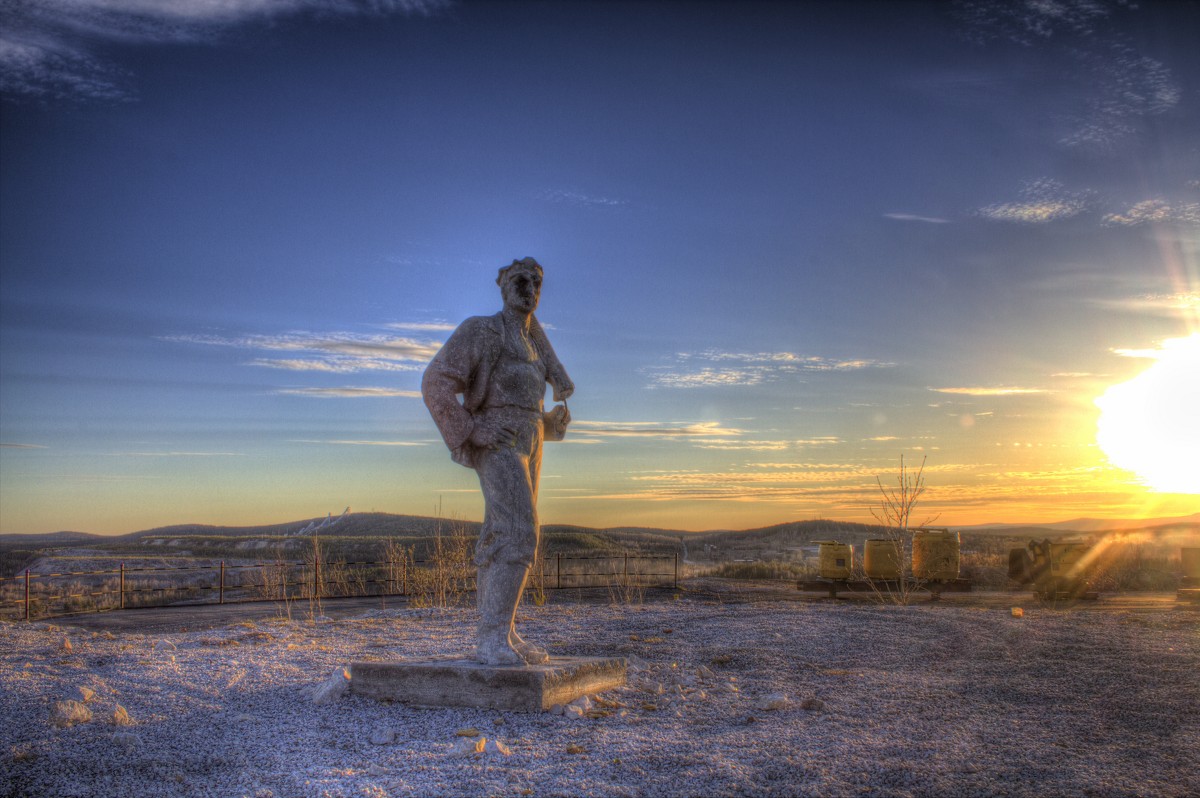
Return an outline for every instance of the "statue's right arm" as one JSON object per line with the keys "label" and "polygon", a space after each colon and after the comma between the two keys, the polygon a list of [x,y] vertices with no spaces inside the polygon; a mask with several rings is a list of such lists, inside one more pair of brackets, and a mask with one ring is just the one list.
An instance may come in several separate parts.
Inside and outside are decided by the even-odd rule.
{"label": "statue's right arm", "polygon": [[470,386],[470,379],[478,364],[481,349],[478,339],[472,340],[468,323],[464,322],[434,357],[425,371],[422,381],[422,393],[424,401],[446,444],[452,452],[461,448],[470,436],[474,425],[471,414],[457,398],[459,394],[465,394]]}

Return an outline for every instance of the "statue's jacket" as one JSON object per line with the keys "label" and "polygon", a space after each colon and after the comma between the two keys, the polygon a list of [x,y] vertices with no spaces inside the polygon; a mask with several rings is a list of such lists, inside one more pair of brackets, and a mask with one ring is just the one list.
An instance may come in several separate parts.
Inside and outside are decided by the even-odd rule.
{"label": "statue's jacket", "polygon": [[[504,350],[504,328],[501,312],[491,316],[475,316],[463,321],[431,361],[423,376],[421,389],[424,401],[454,461],[469,468],[476,467],[476,450],[468,441],[474,426],[474,416],[481,409],[486,397],[492,371]],[[557,391],[570,380],[536,317],[531,315],[529,337],[546,367],[547,382]]]}

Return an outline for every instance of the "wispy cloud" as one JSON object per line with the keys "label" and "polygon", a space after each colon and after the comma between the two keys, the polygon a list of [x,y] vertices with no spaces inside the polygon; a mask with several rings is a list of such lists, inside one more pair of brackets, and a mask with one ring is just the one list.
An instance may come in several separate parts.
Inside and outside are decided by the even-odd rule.
{"label": "wispy cloud", "polygon": [[1049,389],[1014,387],[946,387],[942,388],[929,388],[929,390],[941,393],[974,396],[1001,396],[1030,395],[1050,393]]}
{"label": "wispy cloud", "polygon": [[137,451],[133,452],[120,452],[115,456],[128,457],[173,458],[177,457],[192,458],[217,457],[237,457],[246,456],[242,453],[232,452],[175,451],[164,451],[160,452],[142,451]]}
{"label": "wispy cloud", "polygon": [[1092,304],[1109,308],[1161,315],[1175,316],[1182,312],[1200,312],[1200,293],[1192,292],[1179,292],[1168,294],[1146,294],[1120,299],[1105,299],[1093,300]]}
{"label": "wispy cloud", "polygon": [[1076,216],[1089,207],[1088,192],[1068,192],[1060,182],[1045,177],[1028,183],[1022,188],[1020,201],[989,205],[979,210],[978,215],[989,220],[1029,224],[1040,224]]}
{"label": "wispy cloud", "polygon": [[0,448],[24,449],[26,450],[45,449],[49,447],[37,444],[18,443],[0,442]]}
{"label": "wispy cloud", "polygon": [[288,442],[297,443],[323,445],[373,446],[394,447],[419,447],[429,445],[427,442],[417,441],[392,441],[370,440],[343,440],[297,439]]}
{"label": "wispy cloud", "polygon": [[1123,212],[1107,214],[1104,218],[1105,225],[1137,226],[1144,224],[1154,224],[1171,223],[1189,225],[1200,225],[1200,203],[1177,203],[1173,205],[1163,199],[1150,199],[1137,203]]}
{"label": "wispy cloud", "polygon": [[677,353],[674,365],[647,367],[641,370],[650,378],[650,388],[689,388],[723,386],[752,386],[776,380],[785,375],[796,375],[805,373],[851,371],[876,367],[888,367],[895,364],[871,359],[836,359],[785,352],[727,352],[712,349],[699,352]]}
{"label": "wispy cloud", "polygon": [[574,434],[594,438],[649,438],[660,439],[683,438],[722,438],[743,435],[743,430],[721,426],[721,422],[608,422],[580,420],[571,422],[571,430]]}
{"label": "wispy cloud", "polygon": [[384,326],[390,329],[404,330],[422,332],[432,332],[453,331],[457,326],[447,322],[404,322],[390,323]]}
{"label": "wispy cloud", "polygon": [[617,499],[651,501],[707,501],[740,502],[756,501],[792,504],[816,501],[856,505],[879,490],[868,470],[855,466],[830,466],[795,464],[762,464],[762,469],[731,471],[680,470],[637,474],[629,476],[629,489],[620,493],[596,494],[580,493],[574,498]]}
{"label": "wispy cloud", "polygon": [[298,388],[286,388],[278,390],[278,394],[316,397],[321,398],[373,398],[392,397],[419,398],[421,395],[419,391],[409,390],[401,390],[378,387],[302,387]]}
{"label": "wispy cloud", "polygon": [[889,219],[900,221],[917,222],[935,224],[948,224],[950,220],[937,217],[925,216],[906,213],[886,213],[882,215]]}
{"label": "wispy cloud", "polygon": [[580,206],[608,208],[616,208],[630,204],[627,200],[572,190],[548,189],[538,192],[537,197],[542,200],[553,203]]}
{"label": "wispy cloud", "polygon": [[129,98],[128,75],[96,54],[111,43],[126,45],[157,45],[214,41],[223,33],[239,25],[264,22],[304,13],[334,17],[434,14],[450,5],[448,0],[13,0],[3,3],[0,20],[0,92],[21,96],[110,100]]}
{"label": "wispy cloud", "polygon": [[1065,99],[1058,113],[1069,130],[1058,136],[1057,143],[1068,148],[1107,151],[1144,129],[1144,118],[1168,111],[1179,103],[1183,93],[1168,67],[1134,48],[1126,32],[1131,22],[1115,16],[1137,14],[1137,4],[1120,0],[962,0],[954,8],[966,25],[966,34],[980,42],[1007,41],[1042,51],[1055,67],[1039,74],[1041,82],[1055,84]]}
{"label": "wispy cloud", "polygon": [[165,337],[168,341],[256,350],[294,352],[303,356],[290,358],[255,358],[247,364],[268,368],[333,373],[351,373],[369,371],[414,371],[433,357],[441,346],[438,342],[399,336],[367,335],[344,332],[319,333],[294,332],[280,335],[255,335],[231,338],[211,335],[182,335]]}

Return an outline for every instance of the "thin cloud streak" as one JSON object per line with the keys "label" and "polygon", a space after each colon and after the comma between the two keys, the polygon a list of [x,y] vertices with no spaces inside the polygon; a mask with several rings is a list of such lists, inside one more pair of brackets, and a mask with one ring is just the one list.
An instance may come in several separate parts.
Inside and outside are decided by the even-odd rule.
{"label": "thin cloud streak", "polygon": [[444,322],[397,322],[384,325],[390,329],[405,330],[423,332],[435,332],[452,331],[457,328],[455,324]]}
{"label": "thin cloud streak", "polygon": [[900,221],[919,222],[933,224],[949,224],[950,220],[942,218],[903,213],[886,213],[882,215],[889,219]]}
{"label": "thin cloud streak", "polygon": [[288,442],[297,443],[323,445],[371,446],[394,447],[420,447],[430,445],[426,442],[410,441],[355,440],[341,440],[333,439],[329,440],[309,439],[296,439]]}
{"label": "thin cloud streak", "polygon": [[361,371],[413,371],[431,359],[440,348],[441,343],[401,336],[365,335],[346,332],[320,333],[296,332],[282,335],[255,335],[232,338],[212,335],[181,335],[164,337],[170,342],[273,351],[308,353],[309,357],[293,358],[259,358],[249,361],[248,365],[287,370],[350,373]]}
{"label": "thin cloud streak", "polygon": [[1014,387],[960,387],[932,388],[928,389],[935,392],[958,395],[979,396],[1005,396],[1045,394],[1053,392],[1047,389]]}
{"label": "thin cloud streak", "polygon": [[697,437],[737,436],[743,434],[743,430],[721,426],[719,422],[604,422],[580,420],[571,422],[571,431],[576,434],[594,438],[644,438],[663,439]]}
{"label": "thin cloud streak", "polygon": [[310,387],[306,388],[292,388],[280,389],[276,393],[286,395],[306,396],[321,398],[384,398],[388,397],[421,398],[421,392],[412,390],[401,390],[377,387],[335,387],[331,388]]}
{"label": "thin cloud streak", "polygon": [[710,349],[697,352],[682,352],[675,355],[677,363],[672,365],[647,367],[641,370],[650,380],[649,388],[743,387],[760,385],[787,376],[808,373],[855,371],[863,369],[892,367],[893,363],[864,358],[852,359],[837,359],[786,352],[732,352]]}

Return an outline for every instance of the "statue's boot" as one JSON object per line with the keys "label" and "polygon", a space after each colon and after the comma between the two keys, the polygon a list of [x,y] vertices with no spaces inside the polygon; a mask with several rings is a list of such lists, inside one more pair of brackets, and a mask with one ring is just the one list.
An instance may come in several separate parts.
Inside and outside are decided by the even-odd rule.
{"label": "statue's boot", "polygon": [[520,565],[493,563],[485,567],[480,567],[477,579],[477,602],[480,615],[477,633],[476,660],[484,664],[493,665],[526,665],[526,660],[509,639],[517,606],[524,584],[525,567]]}
{"label": "statue's boot", "polygon": [[512,645],[522,656],[528,664],[542,664],[546,662],[550,659],[548,652],[542,648],[521,638],[514,628],[510,630],[509,637],[509,641]]}

